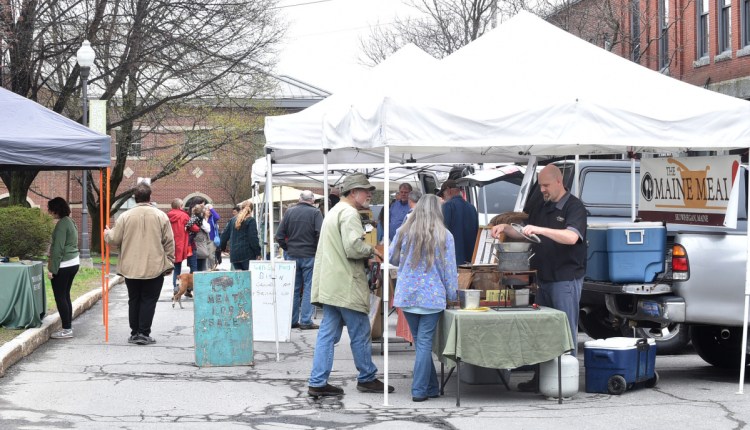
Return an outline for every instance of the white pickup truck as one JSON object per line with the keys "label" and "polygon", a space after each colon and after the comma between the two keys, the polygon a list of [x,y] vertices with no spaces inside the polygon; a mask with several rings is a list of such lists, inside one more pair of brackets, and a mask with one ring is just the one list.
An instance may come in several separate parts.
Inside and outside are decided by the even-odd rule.
{"label": "white pickup truck", "polygon": [[[654,282],[622,284],[585,280],[581,303],[581,327],[593,338],[635,335],[655,338],[659,353],[666,354],[681,351],[691,340],[699,355],[707,362],[716,366],[733,368],[740,365],[747,237],[747,205],[746,201],[747,171],[743,167],[740,183],[740,199],[737,229],[676,225],[668,224],[664,271],[657,276]],[[588,210],[588,223],[631,222],[631,162],[618,160],[579,160],[578,194]],[[492,185],[486,197],[488,212],[497,213],[512,209],[520,183],[519,175],[511,175],[508,181]],[[557,163],[563,172],[566,187],[572,190],[575,165],[570,161]],[[480,224],[485,224],[482,212],[485,205],[480,193],[471,189],[469,194],[480,210]]]}
{"label": "white pickup truck", "polygon": [[[747,205],[746,201],[747,171],[743,167],[739,188],[740,199],[737,229],[667,224],[667,241],[664,270],[653,282],[621,284],[585,280],[581,308],[581,323],[588,334],[597,338],[631,333],[634,328],[638,335],[654,337],[661,354],[679,351],[690,339],[701,358],[710,364],[721,367],[737,368],[740,364],[743,315],[747,237]],[[631,164],[627,161],[586,160],[579,162],[579,194],[588,211],[589,225],[596,222],[629,221],[631,208]],[[567,185],[572,186],[574,164],[560,164]]]}

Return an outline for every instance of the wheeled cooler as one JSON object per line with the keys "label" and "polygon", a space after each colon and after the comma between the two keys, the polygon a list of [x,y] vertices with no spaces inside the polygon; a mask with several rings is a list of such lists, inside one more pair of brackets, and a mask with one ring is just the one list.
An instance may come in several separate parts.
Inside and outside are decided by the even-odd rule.
{"label": "wheeled cooler", "polygon": [[658,375],[655,370],[656,345],[653,339],[646,339],[618,337],[588,341],[584,343],[584,350],[586,393],[606,393],[619,395],[641,383],[649,388],[654,387],[658,381]]}

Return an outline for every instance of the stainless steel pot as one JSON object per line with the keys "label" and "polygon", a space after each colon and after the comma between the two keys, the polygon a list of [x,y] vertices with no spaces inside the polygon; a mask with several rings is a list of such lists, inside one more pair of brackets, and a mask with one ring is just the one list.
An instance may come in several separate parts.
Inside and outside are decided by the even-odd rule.
{"label": "stainless steel pot", "polygon": [[526,271],[530,270],[530,260],[534,255],[531,249],[531,243],[517,242],[503,242],[494,244],[495,255],[498,257],[498,270],[505,272],[518,271]]}

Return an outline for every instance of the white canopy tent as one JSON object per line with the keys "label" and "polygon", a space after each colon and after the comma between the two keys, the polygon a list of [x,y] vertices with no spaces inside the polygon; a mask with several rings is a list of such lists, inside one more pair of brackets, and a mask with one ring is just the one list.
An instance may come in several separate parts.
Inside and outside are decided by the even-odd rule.
{"label": "white canopy tent", "polygon": [[[603,50],[557,28],[530,14],[521,13],[512,19],[443,60],[429,72],[391,87],[355,94],[346,113],[328,111],[323,116],[323,141],[320,147],[289,148],[269,140],[266,146],[276,160],[304,160],[305,151],[329,150],[351,163],[380,156],[385,166],[385,182],[389,180],[390,163],[396,160],[472,162],[508,162],[527,155],[571,155],[635,151],[682,152],[686,150],[724,149],[750,146],[750,103],[712,92],[672,79]],[[747,309],[750,285],[746,280],[745,300]]]}
{"label": "white canopy tent", "polygon": [[432,154],[438,150],[452,154],[468,152],[479,153],[485,158],[497,154],[567,155],[601,153],[621,153],[626,146],[639,151],[649,151],[667,148],[683,151],[747,146],[750,142],[750,128],[747,121],[750,103],[703,89],[655,72],[595,46],[528,13],[523,12],[443,60],[435,70],[409,85],[376,94],[370,91],[351,103],[351,109],[344,115],[326,114],[324,125],[325,148],[351,146],[367,149],[388,146],[391,153]]}

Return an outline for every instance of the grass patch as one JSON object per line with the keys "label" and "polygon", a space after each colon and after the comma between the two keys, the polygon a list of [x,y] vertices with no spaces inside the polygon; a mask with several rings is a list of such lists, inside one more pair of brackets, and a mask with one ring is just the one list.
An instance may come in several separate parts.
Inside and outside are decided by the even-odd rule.
{"label": "grass patch", "polygon": [[[79,297],[96,288],[101,288],[101,271],[97,269],[80,268],[74,280],[71,290],[71,299],[74,301]],[[48,278],[45,278],[45,285],[47,297],[47,315],[57,312],[56,304],[54,299],[54,295],[52,291],[51,283]],[[22,333],[24,329],[15,330],[0,328],[0,346]]]}

